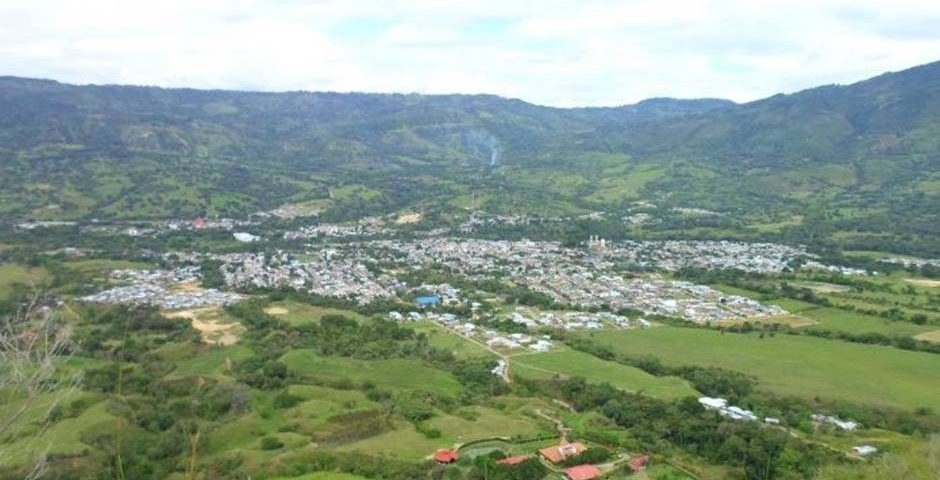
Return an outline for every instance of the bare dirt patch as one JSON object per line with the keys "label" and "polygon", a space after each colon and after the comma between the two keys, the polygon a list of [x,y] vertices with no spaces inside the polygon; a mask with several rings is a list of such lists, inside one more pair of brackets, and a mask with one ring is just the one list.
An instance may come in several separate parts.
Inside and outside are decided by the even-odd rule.
{"label": "bare dirt patch", "polygon": [[817,293],[839,293],[848,291],[850,287],[843,285],[821,282],[801,282],[799,285],[812,290]]}
{"label": "bare dirt patch", "polygon": [[719,321],[717,325],[725,326],[740,325],[746,323],[771,325],[775,323],[792,327],[797,328],[819,324],[818,321],[802,316],[790,314],[780,315],[760,317],[738,318]]}
{"label": "bare dirt patch", "polygon": [[286,315],[290,312],[288,309],[280,306],[270,306],[264,309],[265,314],[280,316]]}
{"label": "bare dirt patch", "polygon": [[197,292],[201,292],[205,290],[198,282],[194,281],[192,282],[182,282],[173,284],[169,286],[170,290],[177,292],[188,292],[192,293]]}
{"label": "bare dirt patch", "polygon": [[395,223],[400,224],[414,224],[420,222],[422,218],[422,214],[415,212],[408,213],[403,213],[398,216]]}
{"label": "bare dirt patch", "polygon": [[934,287],[932,288],[940,287],[940,280],[921,279],[907,278],[903,280],[914,285],[929,287]]}
{"label": "bare dirt patch", "polygon": [[196,309],[181,310],[164,313],[169,318],[188,319],[194,328],[200,332],[204,343],[215,344],[226,346],[236,344],[244,330],[243,326],[236,322],[228,321],[222,317],[220,306]]}
{"label": "bare dirt patch", "polygon": [[934,331],[926,332],[919,334],[914,337],[915,339],[922,340],[934,343],[940,343],[940,330],[936,330]]}

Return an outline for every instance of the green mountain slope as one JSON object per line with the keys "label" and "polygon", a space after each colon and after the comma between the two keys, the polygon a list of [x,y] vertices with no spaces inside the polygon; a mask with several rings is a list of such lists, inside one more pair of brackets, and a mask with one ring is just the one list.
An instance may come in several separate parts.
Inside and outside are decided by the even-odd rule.
{"label": "green mountain slope", "polygon": [[[620,216],[638,200],[654,202],[661,218],[673,207],[705,208],[726,214],[710,234],[749,231],[784,236],[831,236],[835,231],[864,243],[890,235],[896,243],[936,238],[940,206],[940,62],[844,86],[827,86],[739,105],[721,100],[652,99],[635,105],[610,108],[556,109],[493,96],[235,92],[117,86],[72,86],[51,81],[0,77],[0,218],[149,218],[203,214],[240,215],[290,202],[319,200],[333,219],[416,208],[443,213],[479,209],[505,213],[568,214],[601,210]],[[659,228],[701,227],[668,219]]]}

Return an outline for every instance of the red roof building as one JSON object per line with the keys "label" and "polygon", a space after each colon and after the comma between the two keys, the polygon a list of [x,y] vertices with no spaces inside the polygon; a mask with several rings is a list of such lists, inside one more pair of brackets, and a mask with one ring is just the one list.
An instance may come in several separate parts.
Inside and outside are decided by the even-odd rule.
{"label": "red roof building", "polygon": [[511,466],[520,464],[529,459],[531,457],[528,455],[516,455],[499,460],[495,463],[503,465],[509,465]]}
{"label": "red roof building", "polygon": [[631,469],[635,472],[639,472],[645,469],[649,461],[649,455],[640,455],[631,458],[630,463]]}
{"label": "red roof building", "polygon": [[592,480],[600,477],[602,473],[595,465],[585,464],[566,469],[564,470],[566,477],[570,480]]}
{"label": "red roof building", "polygon": [[197,218],[193,220],[192,224],[194,229],[202,229],[206,228],[207,224],[206,219],[203,217],[197,217]]}
{"label": "red roof building", "polygon": [[560,463],[566,459],[577,455],[585,451],[587,447],[581,443],[564,443],[556,446],[540,449],[539,452],[545,459],[554,464]]}
{"label": "red roof building", "polygon": [[439,463],[444,464],[454,463],[459,460],[459,454],[457,451],[448,449],[441,449],[436,451],[434,455],[434,460]]}

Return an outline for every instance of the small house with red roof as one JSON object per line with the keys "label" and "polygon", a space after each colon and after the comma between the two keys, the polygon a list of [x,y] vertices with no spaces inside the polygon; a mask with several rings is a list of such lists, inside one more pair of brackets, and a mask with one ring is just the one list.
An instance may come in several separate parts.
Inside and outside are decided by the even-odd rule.
{"label": "small house with red roof", "polygon": [[639,472],[643,470],[647,467],[649,460],[649,455],[639,455],[631,458],[630,463],[631,469],[635,472]]}
{"label": "small house with red roof", "polygon": [[459,460],[459,454],[456,450],[448,449],[440,449],[435,452],[434,457],[435,461],[440,464],[448,464],[453,463]]}
{"label": "small house with red roof", "polygon": [[583,452],[587,449],[585,445],[581,443],[576,442],[574,443],[563,443],[557,446],[548,447],[539,450],[540,455],[548,461],[554,464],[557,464],[569,458],[577,455]]}
{"label": "small house with red roof", "polygon": [[602,473],[599,468],[590,464],[585,464],[565,469],[564,472],[566,477],[570,480],[592,480],[600,477]]}

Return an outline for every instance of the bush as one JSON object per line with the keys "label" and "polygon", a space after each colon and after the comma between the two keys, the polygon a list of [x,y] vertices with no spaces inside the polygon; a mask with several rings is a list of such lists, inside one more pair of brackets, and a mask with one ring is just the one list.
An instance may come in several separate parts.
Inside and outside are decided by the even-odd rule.
{"label": "bush", "polygon": [[304,398],[294,395],[293,395],[286,391],[277,394],[274,398],[273,403],[275,408],[280,409],[284,409],[293,407],[300,403]]}
{"label": "bush", "polygon": [[261,449],[267,451],[281,449],[284,445],[278,438],[269,436],[261,438]]}

